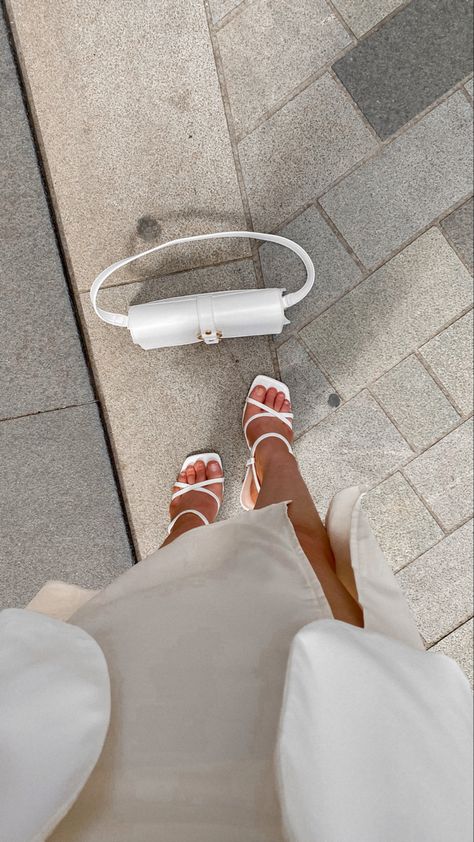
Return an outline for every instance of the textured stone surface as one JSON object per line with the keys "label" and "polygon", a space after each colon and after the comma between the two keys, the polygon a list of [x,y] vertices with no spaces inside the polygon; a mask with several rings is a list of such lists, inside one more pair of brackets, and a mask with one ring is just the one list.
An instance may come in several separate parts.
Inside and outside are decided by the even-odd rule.
{"label": "textured stone surface", "polygon": [[441,221],[441,227],[458,254],[464,261],[472,272],[474,267],[473,252],[474,227],[473,225],[474,203],[472,198],[447,217]]}
{"label": "textured stone surface", "polygon": [[450,531],[463,522],[473,513],[473,486],[472,441],[473,427],[472,419],[466,422],[408,465],[405,469],[405,474],[445,528]]}
{"label": "textured stone surface", "polygon": [[240,157],[254,224],[257,230],[273,230],[301,207],[318,196],[335,180],[376,147],[377,143],[334,80],[326,74],[292,100],[239,144]]}
{"label": "textured stone surface", "polygon": [[25,605],[48,579],[60,579],[83,586],[95,588],[105,585],[131,565],[132,559],[97,407],[91,404],[31,416],[0,423],[0,450],[3,455],[3,475],[0,499],[1,560],[0,567],[0,590],[2,607]]}
{"label": "textured stone surface", "polygon": [[432,651],[447,655],[456,661],[464,672],[472,685],[474,684],[473,677],[473,621],[472,619],[458,628],[433,647]]}
{"label": "textured stone surface", "polygon": [[466,89],[472,98],[473,94],[474,96],[474,83],[472,78],[465,86]]}
{"label": "textured stone surface", "polygon": [[436,108],[400,137],[384,148],[380,155],[362,165],[322,197],[321,204],[365,265],[373,266],[386,257],[434,219],[472,191],[472,109],[462,92],[458,92]]}
{"label": "textured stone surface", "polygon": [[[309,295],[301,302],[286,312],[291,324],[286,326],[280,336],[274,337],[277,343],[284,341],[292,334],[325,309],[345,292],[360,281],[362,272],[314,205],[312,206],[277,233],[295,241],[307,250],[315,265],[315,283]],[[269,287],[283,287],[291,292],[301,287],[306,279],[306,270],[300,259],[288,249],[266,242],[260,249],[260,255],[265,285]]]}
{"label": "textured stone surface", "polygon": [[472,522],[468,522],[396,575],[415,617],[420,631],[428,645],[435,642],[472,616]]}
{"label": "textured stone surface", "polygon": [[311,358],[301,343],[295,338],[291,338],[278,349],[278,358],[282,381],[286,383],[290,390],[294,415],[293,426],[296,436],[315,424],[331,412],[339,404],[340,400],[323,374]]}
{"label": "textured stone surface", "polygon": [[[152,0],[129,4],[114,0],[101,7],[75,0],[55,4],[42,0],[33,5],[27,0],[8,1],[43,143],[70,263],[78,288],[85,291],[99,271],[114,261],[176,236],[246,227],[203,3],[189,0],[157,4]],[[114,283],[156,274],[156,267],[182,267],[222,259],[223,255],[244,253],[246,241],[221,241],[212,245],[174,250],[161,259],[133,265],[112,278]]]}
{"label": "textured stone surface", "polygon": [[264,115],[310,75],[335,58],[337,54],[351,42],[351,38],[324,0],[295,0],[290,4],[282,0],[257,0],[246,7],[224,27],[219,31],[218,38],[226,84],[237,134],[246,134]]}
{"label": "textured stone surface", "polygon": [[414,356],[410,356],[381,377],[371,388],[385,410],[411,445],[417,450],[423,450],[452,428],[461,418],[423,366]]}
{"label": "textured stone surface", "polygon": [[324,513],[333,494],[345,487],[356,484],[362,485],[373,484],[382,479],[410,456],[411,452],[407,444],[370,395],[363,392],[302,436],[296,443],[295,452],[302,468],[302,472],[320,511]]}
{"label": "textured stone surface", "polygon": [[1,283],[0,287],[2,382],[0,393],[0,417],[11,417],[94,400],[57,250],[26,115],[2,17],[0,16],[0,176]]}
{"label": "textured stone surface", "polygon": [[447,0],[435,3],[431,0],[413,0],[408,5],[334,64],[335,71],[367,118],[382,138],[386,138],[418,114],[472,71],[473,58],[472,37],[472,4],[463,0]]}
{"label": "textured stone surface", "polygon": [[337,0],[334,4],[346,22],[357,36],[361,36],[392,12],[400,5],[400,0]]}
{"label": "textured stone surface", "polygon": [[[155,549],[164,538],[171,488],[184,458],[191,452],[215,450],[221,454],[226,472],[225,501],[221,517],[226,517],[238,510],[240,488],[248,455],[241,429],[242,405],[251,381],[258,373],[274,374],[268,338],[261,338],[226,341],[217,346],[196,345],[147,351],[133,345],[128,331],[108,327],[99,321],[93,313],[86,294],[81,299],[87,324],[92,359],[99,378],[107,411],[108,423],[125,491],[133,529],[140,556],[145,556]],[[131,284],[106,290],[103,295],[104,306],[114,306],[123,311],[131,304],[155,298],[159,288],[164,296],[197,290],[253,287],[255,283],[253,266],[249,260],[177,275],[152,284]]]}
{"label": "textured stone surface", "polygon": [[364,498],[363,505],[383,552],[395,571],[405,566],[440,540],[443,536],[443,532],[416,494],[401,474],[397,473],[369,491]]}
{"label": "textured stone surface", "polygon": [[241,4],[242,0],[209,0],[209,5],[214,23],[218,23],[225,16],[235,9]]}
{"label": "textured stone surface", "polygon": [[375,273],[365,280],[302,330],[303,339],[314,352],[317,359],[344,397],[349,397],[386,371],[426,341],[447,322],[469,305],[472,299],[472,282],[469,273],[437,229],[431,229]]}
{"label": "textured stone surface", "polygon": [[421,354],[463,413],[467,415],[472,411],[473,405],[473,315],[471,311],[432,339],[419,350]]}

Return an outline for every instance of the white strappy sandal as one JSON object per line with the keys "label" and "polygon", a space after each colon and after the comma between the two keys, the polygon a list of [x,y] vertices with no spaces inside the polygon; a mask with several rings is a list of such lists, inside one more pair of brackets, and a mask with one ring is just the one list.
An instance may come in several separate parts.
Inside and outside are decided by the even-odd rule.
{"label": "white strappy sandal", "polygon": [[[252,446],[248,442],[247,429],[250,423],[257,418],[276,418],[284,423],[292,431],[293,412],[285,413],[279,412],[250,397],[251,392],[258,386],[263,386],[266,390],[273,388],[285,394],[285,398],[290,402],[290,393],[287,385],[277,380],[260,374],[254,380],[250,388],[245,402],[242,421],[245,438],[250,451],[250,457],[246,464],[247,469],[240,496],[241,507],[247,511],[254,509],[254,503],[251,496],[252,479],[259,493],[260,487],[255,465],[255,452],[259,444],[267,438],[277,438],[284,441],[290,453],[294,453],[290,443],[282,434],[276,432],[264,433],[256,439]],[[244,421],[247,404],[254,405],[263,411],[252,415],[245,423]]]}
{"label": "white strappy sandal", "polygon": [[[191,485],[189,484],[176,481],[175,485],[180,489],[172,494],[172,501],[181,496],[191,491],[199,491],[212,497],[217,503],[217,515],[221,506],[221,501],[217,495],[206,486],[219,483],[224,485],[224,476],[220,477],[209,479]],[[180,473],[185,471],[189,465],[193,465],[198,461],[203,461],[206,467],[210,461],[216,461],[223,470],[221,458],[217,453],[202,453],[188,456],[182,466]],[[185,514],[192,513],[198,516],[202,521],[204,525],[209,525],[209,522],[203,513],[195,509],[188,509],[180,512],[173,518],[168,527],[168,534],[170,534],[173,527],[180,517]]]}

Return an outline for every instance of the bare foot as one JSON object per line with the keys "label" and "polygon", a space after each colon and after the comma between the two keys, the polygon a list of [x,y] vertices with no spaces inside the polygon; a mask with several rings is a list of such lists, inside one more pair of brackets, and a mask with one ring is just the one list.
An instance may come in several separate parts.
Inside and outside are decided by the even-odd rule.
{"label": "bare foot", "polygon": [[[181,495],[170,503],[170,519],[174,518],[182,511],[189,509],[195,509],[202,513],[211,524],[216,519],[218,508],[216,501],[209,495],[196,490]],[[218,462],[213,460],[208,463],[207,468],[203,460],[197,460],[194,464],[187,467],[186,471],[179,474],[178,481],[190,485],[201,482],[207,479],[223,477],[223,472]],[[170,534],[174,536],[195,527],[203,525],[203,521],[195,514],[189,513],[179,518]],[[219,482],[205,487],[214,492],[221,502],[223,495],[223,484]],[[174,486],[173,493],[179,490],[178,486]]]}
{"label": "bare foot", "polygon": [[[248,425],[246,433],[250,446],[254,443],[258,437],[267,432],[276,432],[282,435],[291,443],[293,439],[293,432],[284,422],[276,418],[270,416],[256,419]],[[288,450],[284,442],[276,438],[269,438],[258,445],[255,455],[257,475],[260,483],[262,483],[266,462],[271,459],[282,454],[288,456]],[[279,412],[292,412],[291,403],[286,398],[284,393],[273,387],[267,390],[264,386],[257,386],[252,391],[250,396],[261,403]],[[251,404],[247,404],[244,419],[244,425],[250,417],[263,412],[263,410]],[[257,488],[252,480],[251,491],[251,497],[255,504],[258,495]]]}

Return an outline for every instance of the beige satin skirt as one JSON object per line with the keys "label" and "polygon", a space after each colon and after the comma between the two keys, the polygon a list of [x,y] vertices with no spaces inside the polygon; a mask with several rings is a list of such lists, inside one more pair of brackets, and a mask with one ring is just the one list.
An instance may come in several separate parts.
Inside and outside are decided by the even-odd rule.
{"label": "beige satin skirt", "polygon": [[[275,780],[274,755],[288,656],[292,640],[304,625],[333,616],[320,585],[298,542],[284,503],[191,531],[137,565],[91,599],[82,594],[82,607],[68,620],[93,636],[106,656],[112,687],[111,723],[102,754],[95,769],[74,806],[50,837],[55,842],[238,842],[280,842],[284,839]],[[328,514],[327,526],[340,577],[356,595],[364,610],[365,626],[420,649],[423,645],[398,586],[373,537],[361,507],[358,489],[348,489],[335,498]],[[41,610],[51,593],[45,590],[31,607]]]}

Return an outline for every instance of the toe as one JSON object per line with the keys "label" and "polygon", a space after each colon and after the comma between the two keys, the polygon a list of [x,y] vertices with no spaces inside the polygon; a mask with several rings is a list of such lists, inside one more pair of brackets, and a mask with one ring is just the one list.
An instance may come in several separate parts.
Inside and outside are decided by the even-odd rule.
{"label": "toe", "polygon": [[269,408],[274,408],[275,399],[277,395],[277,390],[273,387],[271,387],[271,388],[267,390],[264,401],[265,405],[271,407]]}
{"label": "toe", "polygon": [[221,467],[219,463],[215,460],[211,460],[207,466],[207,478],[209,479],[221,477],[223,476],[223,472]]}
{"label": "toe", "polygon": [[257,400],[262,403],[265,397],[266,390],[265,387],[261,386],[256,386],[252,391],[250,395],[253,399]]}
{"label": "toe", "polygon": [[274,409],[279,412],[282,411],[282,407],[284,402],[285,402],[285,396],[283,392],[278,392],[275,399],[274,405]]}
{"label": "toe", "polygon": [[196,482],[203,482],[206,478],[206,468],[204,462],[201,460],[197,460],[194,466],[196,477]]}
{"label": "toe", "polygon": [[189,465],[186,469],[186,479],[187,483],[191,485],[195,483],[196,481],[196,474],[195,469],[193,465]]}
{"label": "toe", "polygon": [[285,413],[290,412],[291,412],[291,402],[285,399],[283,402],[281,411]]}

